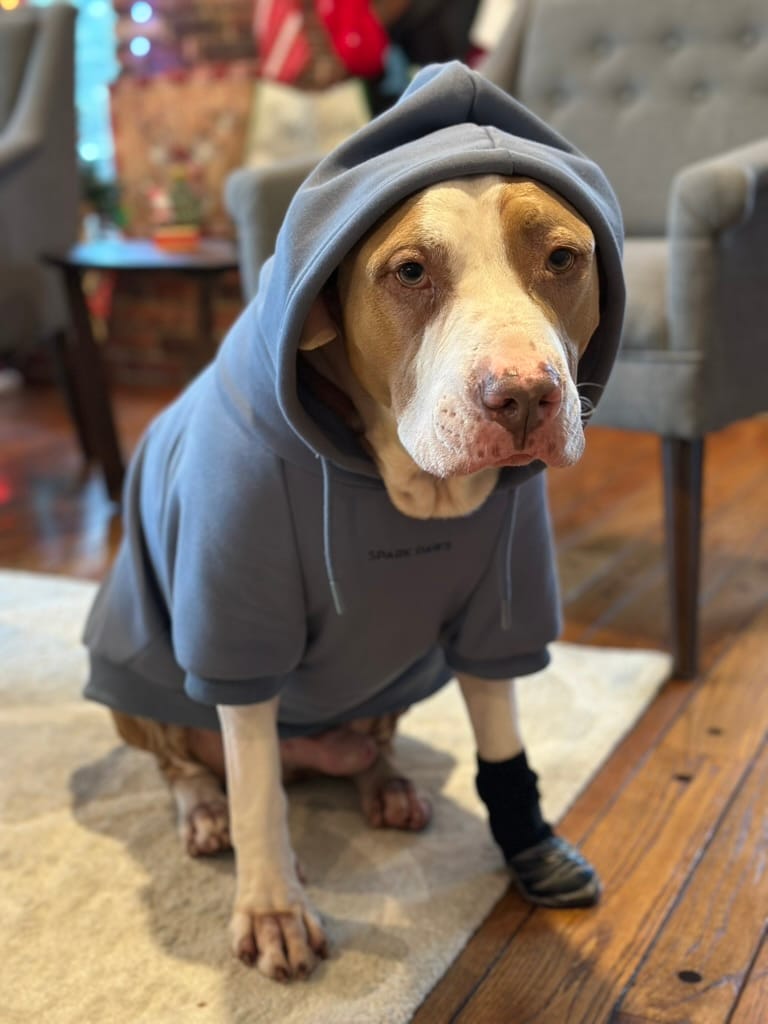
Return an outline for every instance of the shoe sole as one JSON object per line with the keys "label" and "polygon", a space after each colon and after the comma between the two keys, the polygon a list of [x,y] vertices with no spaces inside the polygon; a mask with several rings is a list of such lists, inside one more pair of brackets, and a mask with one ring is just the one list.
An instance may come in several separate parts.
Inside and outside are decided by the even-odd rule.
{"label": "shoe sole", "polygon": [[518,892],[526,901],[535,905],[553,909],[580,909],[594,906],[599,902],[601,894],[601,888],[597,880],[593,879],[577,890],[560,894],[553,894],[549,896],[538,896],[527,890],[523,883],[519,882],[513,875],[512,879]]}

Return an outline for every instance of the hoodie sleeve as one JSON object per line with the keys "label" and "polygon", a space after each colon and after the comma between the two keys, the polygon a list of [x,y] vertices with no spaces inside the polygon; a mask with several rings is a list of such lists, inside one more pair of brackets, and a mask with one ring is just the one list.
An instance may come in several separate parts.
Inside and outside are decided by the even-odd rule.
{"label": "hoodie sleeve", "polygon": [[443,644],[446,660],[452,670],[490,679],[500,679],[533,673],[545,668],[551,659],[546,646],[558,636],[561,627],[560,606],[544,473],[539,473],[510,493],[509,511],[490,563],[467,604],[444,634]]}
{"label": "hoodie sleeve", "polygon": [[189,697],[207,704],[241,704],[268,699],[279,691],[285,676],[300,662],[306,642],[306,614],[303,582],[294,539],[292,516],[285,489],[281,462],[269,452],[218,445],[197,473],[184,472],[184,490],[179,495],[172,566],[171,599],[172,644],[176,660],[186,673],[185,690]]}

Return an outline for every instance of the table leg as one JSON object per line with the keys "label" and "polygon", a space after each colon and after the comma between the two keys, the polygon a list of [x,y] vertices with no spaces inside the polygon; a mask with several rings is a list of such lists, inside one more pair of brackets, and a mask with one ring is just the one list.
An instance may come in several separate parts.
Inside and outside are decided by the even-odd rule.
{"label": "table leg", "polygon": [[86,439],[86,447],[101,466],[110,498],[116,501],[120,499],[124,470],[124,464],[116,429],[103,360],[93,333],[88,309],[82,286],[82,274],[76,267],[63,267],[64,280],[74,331],[72,351],[75,376]]}
{"label": "table leg", "polygon": [[71,330],[60,329],[55,332],[52,339],[52,346],[57,372],[71,418],[75,427],[82,453],[86,462],[91,462],[93,455],[87,422],[83,411],[72,348]]}

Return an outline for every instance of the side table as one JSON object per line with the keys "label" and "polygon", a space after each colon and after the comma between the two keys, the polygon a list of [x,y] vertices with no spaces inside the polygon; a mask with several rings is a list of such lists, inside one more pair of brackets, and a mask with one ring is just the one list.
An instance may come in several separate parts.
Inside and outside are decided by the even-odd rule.
{"label": "side table", "polygon": [[119,502],[125,467],[113,413],[104,361],[99,346],[94,337],[83,285],[83,274],[89,270],[142,273],[175,273],[194,278],[198,283],[197,329],[201,346],[210,357],[215,351],[212,302],[214,285],[221,274],[239,268],[235,246],[227,241],[204,239],[195,251],[182,253],[164,251],[148,239],[110,239],[78,244],[63,253],[46,253],[43,261],[61,269],[73,326],[64,342],[62,351],[68,395],[80,444],[85,458],[100,464],[110,498]]}

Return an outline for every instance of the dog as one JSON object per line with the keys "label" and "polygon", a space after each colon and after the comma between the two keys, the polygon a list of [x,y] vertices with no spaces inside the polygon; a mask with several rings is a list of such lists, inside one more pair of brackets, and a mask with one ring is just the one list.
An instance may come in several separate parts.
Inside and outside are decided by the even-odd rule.
{"label": "dog", "polygon": [[123,540],[85,625],[91,670],[84,694],[112,708],[120,736],[155,755],[175,797],[183,841],[195,856],[235,847],[236,889],[230,928],[233,953],[273,980],[307,977],[327,952],[326,932],[304,889],[288,833],[285,784],[295,769],[330,765],[318,752],[354,738],[366,751],[353,774],[369,824],[418,831],[430,822],[430,800],[398,771],[391,745],[399,715],[455,677],[460,684],[477,750],[476,786],[513,883],[530,902],[551,907],[591,907],[601,892],[596,872],[541,816],[538,788],[517,725],[514,678],[543,669],[561,624],[543,468],[573,465],[584,451],[584,428],[617,356],[624,302],[620,206],[600,169],[510,97],[462,64],[420,70],[397,103],[325,157],[298,190],[285,215],[272,258],[262,268],[258,290],[210,364],[151,424],[130,460],[123,496]]}
{"label": "dog", "polygon": [[[298,357],[316,395],[339,414],[363,439],[395,508],[405,516],[423,520],[471,516],[494,492],[501,468],[542,462],[552,467],[572,466],[583,453],[585,412],[576,382],[577,368],[600,320],[600,286],[594,234],[582,216],[553,190],[531,179],[483,175],[443,181],[412,195],[377,223],[343,259],[332,281],[314,301],[301,334]],[[153,752],[174,793],[183,839],[192,854],[215,853],[230,846],[230,829],[237,855],[237,892],[231,926],[234,953],[275,980],[307,976],[328,948],[323,926],[302,885],[289,837],[276,722],[279,697],[255,704],[220,706],[221,738],[181,726],[165,726],[117,711],[117,729],[127,742]],[[390,749],[397,715],[357,722],[354,727],[375,737],[380,752],[373,765],[356,776],[364,811],[373,824],[420,829],[430,820],[429,802],[398,771]],[[498,761],[522,750],[514,709],[513,683],[490,687],[487,680],[457,673],[481,756]]]}

